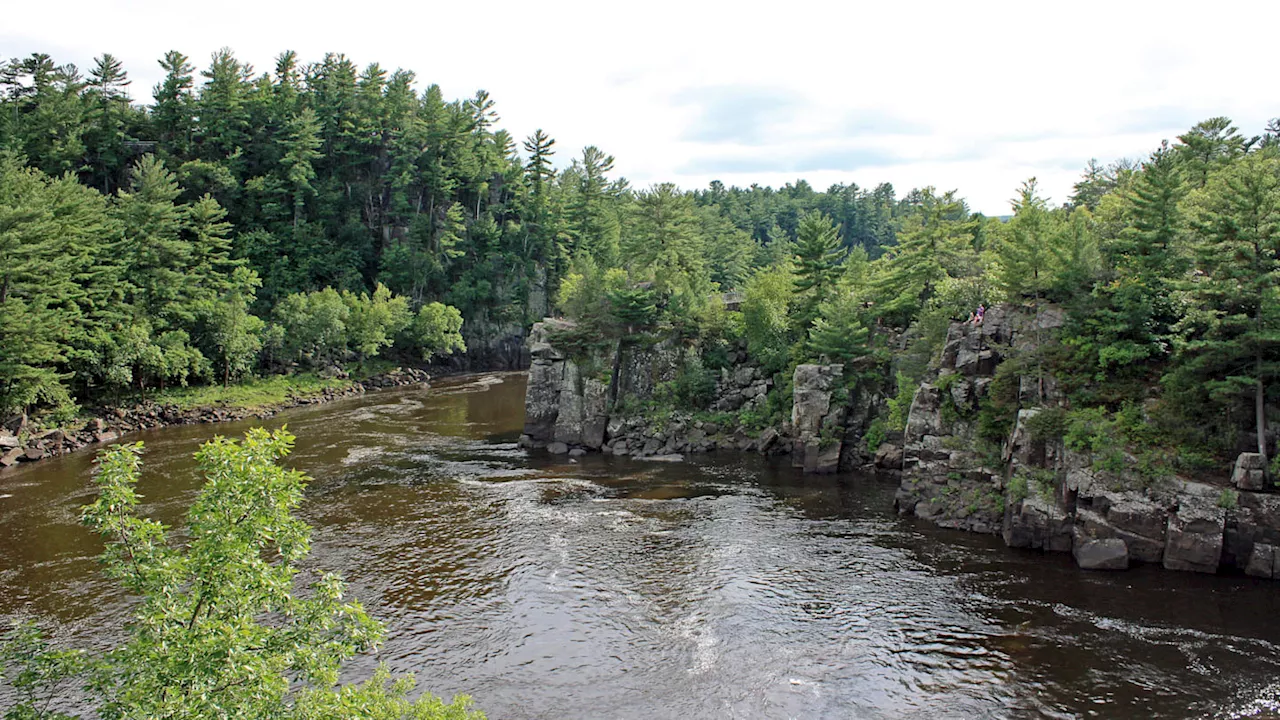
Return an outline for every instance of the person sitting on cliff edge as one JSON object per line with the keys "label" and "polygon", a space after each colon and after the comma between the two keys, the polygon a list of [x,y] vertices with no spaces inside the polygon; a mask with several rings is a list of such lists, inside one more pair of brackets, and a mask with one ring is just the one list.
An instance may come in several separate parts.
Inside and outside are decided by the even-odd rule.
{"label": "person sitting on cliff edge", "polygon": [[982,324],[985,313],[985,306],[980,303],[975,312],[971,314],[971,324],[976,327]]}

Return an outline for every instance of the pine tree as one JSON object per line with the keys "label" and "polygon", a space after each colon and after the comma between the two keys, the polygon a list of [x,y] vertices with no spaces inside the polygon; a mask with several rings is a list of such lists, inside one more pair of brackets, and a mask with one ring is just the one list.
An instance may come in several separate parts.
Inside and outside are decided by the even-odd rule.
{"label": "pine tree", "polygon": [[1009,225],[1009,235],[997,248],[1001,266],[1000,279],[1006,293],[1011,298],[1031,296],[1037,310],[1042,299],[1055,282],[1055,272],[1060,263],[1056,245],[1059,231],[1056,220],[1049,211],[1046,200],[1038,194],[1038,187],[1035,177],[1022,184],[1018,197],[1011,201],[1015,214]]}
{"label": "pine tree", "polygon": [[974,225],[962,201],[958,200],[953,190],[938,196],[932,187],[917,192],[911,210],[903,217],[895,245],[889,247],[887,259],[877,268],[882,271],[877,281],[876,296],[881,299],[880,315],[900,320],[912,317],[935,296],[941,283],[951,274],[962,275],[973,262]]}
{"label": "pine tree", "polygon": [[817,315],[818,308],[825,300],[834,287],[840,274],[840,266],[844,256],[837,229],[826,215],[815,212],[803,214],[800,219],[795,250],[794,291],[798,298],[796,316],[796,327],[806,331]]}
{"label": "pine tree", "polygon": [[90,129],[86,136],[95,183],[108,195],[115,190],[115,179],[125,167],[126,122],[132,110],[126,89],[131,82],[118,59],[108,53],[95,59],[95,67],[91,70],[87,96],[90,103],[89,120]]}
{"label": "pine tree", "polygon": [[1266,390],[1280,370],[1280,160],[1268,153],[1252,153],[1210,177],[1194,223],[1204,240],[1197,251],[1197,264],[1204,275],[1190,286],[1199,308],[1183,326],[1189,333],[1180,350],[1184,362],[1179,372],[1193,376],[1211,398],[1230,407],[1232,399],[1252,395],[1258,452],[1269,457],[1266,439]]}
{"label": "pine tree", "polygon": [[25,408],[36,403],[55,406],[71,404],[59,369],[72,351],[81,318],[83,290],[78,282],[99,259],[101,237],[108,227],[103,197],[67,176],[54,180],[35,169],[26,168],[13,154],[0,152],[0,411]]}
{"label": "pine tree", "polygon": [[151,111],[151,121],[159,146],[158,150],[165,156],[184,160],[189,157],[195,125],[194,108],[195,100],[193,92],[195,67],[189,63],[189,58],[178,51],[170,50],[159,63],[166,76],[153,90],[154,104]]}
{"label": "pine tree", "polygon": [[181,191],[173,174],[154,156],[148,155],[139,160],[133,168],[129,189],[121,191],[115,204],[114,213],[122,225],[123,238],[117,249],[117,261],[124,267],[123,278],[131,287],[130,303],[140,317],[154,318],[172,313],[186,296],[187,280],[186,271],[190,266],[192,255],[191,244],[184,238],[185,214],[183,208],[176,203]]}
{"label": "pine tree", "polygon": [[862,303],[853,292],[845,289],[836,292],[822,304],[809,332],[808,345],[809,353],[815,357],[826,357],[833,361],[845,363],[867,354],[870,350],[867,344],[869,333],[864,316],[865,312]]}
{"label": "pine tree", "polygon": [[322,156],[319,150],[322,143],[320,137],[321,126],[314,111],[310,108],[303,108],[298,114],[289,119],[286,131],[287,135],[282,143],[283,156],[281,162],[286,180],[291,188],[293,211],[293,227],[296,231],[301,221],[307,198],[315,195],[316,191],[311,182],[317,177],[312,163]]}

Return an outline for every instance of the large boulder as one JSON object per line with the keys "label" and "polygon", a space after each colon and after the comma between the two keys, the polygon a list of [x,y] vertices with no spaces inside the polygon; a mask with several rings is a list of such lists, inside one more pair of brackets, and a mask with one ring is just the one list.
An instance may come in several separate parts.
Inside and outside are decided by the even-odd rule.
{"label": "large boulder", "polygon": [[19,447],[10,449],[0,454],[0,467],[9,467],[15,464],[21,460],[25,454],[25,450]]}
{"label": "large boulder", "polygon": [[20,447],[21,446],[21,442],[17,436],[11,434],[4,430],[0,430],[0,451],[5,451]]}
{"label": "large boulder", "polygon": [[1072,551],[1079,568],[1090,570],[1123,570],[1128,569],[1129,561],[1129,551],[1124,541],[1117,538],[1093,539],[1078,536]]}
{"label": "large boulder", "polygon": [[1259,453],[1246,452],[1239,455],[1235,463],[1232,476],[1232,483],[1236,488],[1249,491],[1259,491],[1265,489],[1266,484],[1265,461],[1264,456]]}
{"label": "large boulder", "polygon": [[903,466],[903,452],[902,448],[895,445],[885,444],[881,444],[876,450],[874,460],[876,467],[881,469],[892,470],[901,470]]}

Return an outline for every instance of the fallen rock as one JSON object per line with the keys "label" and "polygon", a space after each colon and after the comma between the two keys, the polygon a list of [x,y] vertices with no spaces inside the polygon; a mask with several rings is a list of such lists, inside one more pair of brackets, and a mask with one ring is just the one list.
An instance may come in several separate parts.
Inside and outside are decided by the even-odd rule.
{"label": "fallen rock", "polygon": [[565,443],[557,441],[550,443],[547,447],[548,452],[554,455],[559,455],[568,453],[569,449]]}
{"label": "fallen rock", "polygon": [[1265,463],[1262,455],[1258,453],[1251,453],[1247,452],[1239,454],[1234,467],[1232,477],[1232,483],[1237,489],[1252,491],[1265,490],[1266,482]]}
{"label": "fallen rock", "polygon": [[0,450],[8,450],[20,447],[22,442],[15,436],[5,431],[0,431]]}
{"label": "fallen rock", "polygon": [[26,448],[23,455],[19,458],[28,461],[33,461],[43,459],[46,455],[46,451],[40,447],[32,446]]}
{"label": "fallen rock", "polygon": [[901,470],[903,465],[903,452],[902,448],[894,445],[889,445],[883,444],[876,450],[874,463],[878,468],[892,470]]}
{"label": "fallen rock", "polygon": [[683,454],[673,453],[672,454],[652,455],[644,456],[638,458],[643,460],[655,462],[682,462],[684,458]]}
{"label": "fallen rock", "polygon": [[9,467],[17,463],[25,453],[25,450],[21,448],[14,448],[0,454],[0,467]]}
{"label": "fallen rock", "polygon": [[574,448],[568,451],[568,456],[575,458],[583,456],[587,454],[586,450],[579,448]]}
{"label": "fallen rock", "polygon": [[760,452],[768,452],[778,442],[780,435],[776,429],[769,427],[762,432],[759,438],[759,448]]}
{"label": "fallen rock", "polygon": [[1073,554],[1079,567],[1088,570],[1127,570],[1129,565],[1129,551],[1125,542],[1117,538],[1096,539],[1089,539],[1081,537],[1073,548]]}

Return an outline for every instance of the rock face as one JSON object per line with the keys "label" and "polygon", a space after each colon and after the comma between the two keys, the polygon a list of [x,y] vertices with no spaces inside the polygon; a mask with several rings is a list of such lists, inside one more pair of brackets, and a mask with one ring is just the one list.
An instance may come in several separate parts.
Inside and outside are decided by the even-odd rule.
{"label": "rock face", "polygon": [[[1017,515],[1012,526],[1005,523],[1004,475],[993,459],[979,452],[976,417],[979,401],[988,394],[997,366],[1011,347],[1027,342],[1023,336],[1033,332],[1050,331],[1062,322],[1060,317],[1045,314],[1034,320],[1006,306],[996,306],[987,311],[983,324],[955,323],[949,328],[937,376],[919,387],[910,408],[904,439],[901,484],[895,499],[899,512],[929,519],[941,526],[990,534],[1007,533],[1015,542],[1037,544],[1049,541],[1038,536],[1047,530],[1037,525],[1042,519],[1032,507],[1025,516]],[[1023,444],[1024,453],[1031,453],[1029,442]],[[1042,447],[1036,457],[1045,454]]]}
{"label": "rock face", "polygon": [[553,440],[560,410],[561,397],[568,358],[552,346],[549,340],[549,333],[558,327],[552,319],[534,325],[529,337],[531,362],[526,390],[524,434],[535,441],[544,444]]}
{"label": "rock face", "polygon": [[[554,442],[568,447],[602,450],[610,438],[610,395],[615,392],[619,398],[648,399],[658,385],[673,378],[679,362],[679,355],[663,345],[624,352],[617,360],[618,373],[609,375],[607,370],[587,372],[553,344],[554,333],[575,327],[566,321],[549,318],[534,325],[529,337],[530,369],[526,392],[526,417],[522,444],[531,447],[546,447]],[[614,434],[621,428],[614,426]]]}
{"label": "rock face", "polygon": [[793,377],[793,401],[791,424],[795,435],[792,456],[794,466],[803,468],[806,472],[824,474],[836,472],[839,466],[842,441],[837,435],[843,420],[843,407],[832,408],[832,392],[844,369],[842,365],[825,365],[803,364],[796,367]]}
{"label": "rock face", "polygon": [[[650,400],[661,388],[670,387],[684,369],[700,362],[697,351],[672,342],[620,347],[590,360],[590,372],[554,345],[555,335],[575,327],[565,320],[549,319],[535,325],[529,336],[531,364],[526,394],[526,417],[522,446],[543,449],[553,442],[609,454],[642,458],[726,449],[774,454],[793,454],[795,466],[813,473],[832,473],[858,466],[873,467],[873,458],[862,439],[882,400],[874,382],[851,393],[841,391],[842,365],[800,365],[792,379],[792,418],[776,427],[756,428],[745,421],[754,412],[761,418],[776,398],[776,378],[748,362],[744,351],[731,350],[728,355],[730,365],[720,370],[708,408],[710,412],[734,415],[727,423],[700,419],[688,409],[676,408],[658,424],[624,409],[629,405]],[[899,467],[901,461],[890,455],[880,460]]]}
{"label": "rock face", "polygon": [[[904,439],[903,474],[896,501],[899,511],[949,527],[981,532],[999,532],[1009,547],[1071,553],[1082,569],[1119,570],[1138,564],[1160,564],[1171,570],[1214,573],[1227,568],[1261,577],[1280,579],[1280,496],[1268,482],[1262,455],[1243,452],[1234,464],[1230,488],[1171,477],[1159,481],[1098,469],[1092,457],[1067,450],[1059,439],[1037,438],[1036,429],[1061,400],[1053,378],[1020,378],[1017,388],[1020,405],[1012,431],[1000,449],[1000,462],[977,454],[974,421],[978,401],[988,393],[1003,355],[1013,349],[1027,350],[1046,339],[1062,322],[1062,313],[1047,307],[1036,317],[1001,306],[990,309],[982,326],[957,323],[950,328],[937,375],[921,385],[912,403]],[[993,493],[1001,502],[984,503],[983,498]]]}

